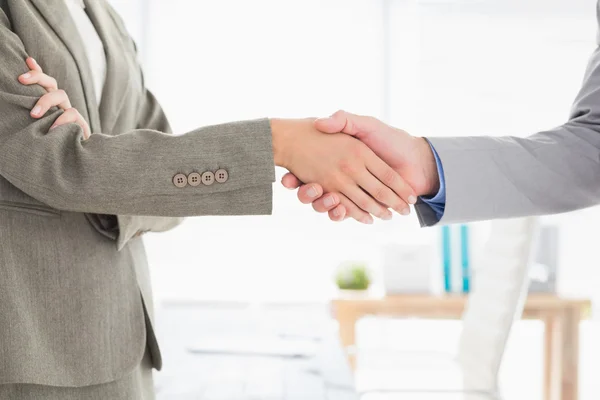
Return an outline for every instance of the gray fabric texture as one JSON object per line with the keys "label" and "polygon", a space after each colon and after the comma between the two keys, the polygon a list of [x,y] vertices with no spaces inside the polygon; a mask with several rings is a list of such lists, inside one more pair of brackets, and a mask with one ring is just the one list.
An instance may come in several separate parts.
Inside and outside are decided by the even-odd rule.
{"label": "gray fabric texture", "polygon": [[82,387],[61,387],[26,384],[10,384],[0,385],[0,399],[7,400],[155,400],[154,387],[152,373],[152,364],[149,352],[147,351],[141,363],[133,372],[122,378],[116,381],[102,384]]}

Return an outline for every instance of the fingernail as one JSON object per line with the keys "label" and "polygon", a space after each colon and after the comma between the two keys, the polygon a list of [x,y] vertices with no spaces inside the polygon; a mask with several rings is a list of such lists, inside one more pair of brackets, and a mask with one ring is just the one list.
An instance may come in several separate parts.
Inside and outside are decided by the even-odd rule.
{"label": "fingernail", "polygon": [[336,207],[333,211],[333,215],[337,217],[341,216],[341,213],[340,212]]}
{"label": "fingernail", "polygon": [[416,204],[417,200],[417,199],[414,195],[410,195],[408,198],[408,203],[411,204]]}
{"label": "fingernail", "polygon": [[391,213],[389,213],[384,214],[381,218],[381,219],[386,220],[390,220],[392,219],[392,215]]}
{"label": "fingernail", "polygon": [[21,77],[24,79],[28,79],[32,76],[31,75],[30,73],[24,73],[26,74],[22,74]]}
{"label": "fingernail", "polygon": [[373,224],[374,221],[373,220],[371,217],[366,217],[362,219],[361,222],[367,224]]}
{"label": "fingernail", "polygon": [[334,205],[335,203],[334,198],[331,196],[327,196],[324,200],[324,206],[326,207],[330,207]]}
{"label": "fingernail", "polygon": [[406,216],[410,214],[410,208],[406,208],[402,210],[401,213],[402,215]]}
{"label": "fingernail", "polygon": [[318,193],[316,189],[312,186],[307,190],[307,194],[310,198],[314,198],[317,197]]}
{"label": "fingernail", "polygon": [[31,113],[34,115],[39,115],[41,111],[41,107],[40,106],[36,106],[32,109]]}
{"label": "fingernail", "polygon": [[31,59],[33,62],[34,63],[37,65],[39,65],[36,60],[32,57],[31,58]]}
{"label": "fingernail", "polygon": [[51,126],[50,129],[51,130],[57,127],[58,125],[55,124]]}

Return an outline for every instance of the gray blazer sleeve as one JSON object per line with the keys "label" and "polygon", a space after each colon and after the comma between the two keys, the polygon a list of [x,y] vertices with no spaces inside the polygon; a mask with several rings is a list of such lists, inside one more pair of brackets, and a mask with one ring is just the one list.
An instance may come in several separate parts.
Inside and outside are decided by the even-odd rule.
{"label": "gray blazer sleeve", "polygon": [[[141,233],[150,232],[166,232],[180,225],[183,221],[182,217],[139,216],[138,216],[126,215],[117,215],[118,227],[117,247],[120,251],[127,244],[129,240],[135,237]],[[144,86],[144,97],[142,105],[140,108],[140,115],[138,119],[138,129],[151,129],[166,133],[172,133],[171,127],[165,114],[162,108],[152,93]]]}
{"label": "gray blazer sleeve", "polygon": [[[39,120],[33,120],[29,115],[29,111],[44,92],[40,86],[22,86],[16,78],[27,70],[24,61],[27,55],[20,38],[11,31],[7,17],[0,12],[0,131],[0,174],[20,190],[50,206],[61,210],[101,214],[171,216],[253,214],[266,214],[271,212],[272,198],[272,183],[275,179],[269,120],[261,120],[240,122],[201,128],[181,136],[172,136],[153,129],[139,129],[113,136],[97,134],[82,142],[82,130],[78,125],[70,124],[59,127],[48,134],[48,129],[61,112],[55,109]],[[219,169],[228,169],[230,179],[222,184],[191,186],[177,188],[173,183],[174,174]],[[159,112],[151,105],[141,113],[158,116]]]}
{"label": "gray blazer sleeve", "polygon": [[[527,138],[497,137],[428,138],[438,153],[442,162],[446,183],[446,202],[445,213],[439,222],[443,224],[500,218],[518,217],[522,216],[561,213],[600,204],[600,48],[596,47],[589,61],[583,83],[574,103],[569,120],[562,126],[536,134]],[[420,203],[416,208],[422,226],[435,225],[438,221],[426,204]]]}

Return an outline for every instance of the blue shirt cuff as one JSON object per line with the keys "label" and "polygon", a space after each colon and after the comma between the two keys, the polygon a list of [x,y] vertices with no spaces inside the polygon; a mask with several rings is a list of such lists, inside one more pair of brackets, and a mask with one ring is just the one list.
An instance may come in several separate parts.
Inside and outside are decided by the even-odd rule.
{"label": "blue shirt cuff", "polygon": [[435,213],[436,217],[438,221],[443,217],[445,209],[446,201],[446,189],[444,172],[442,164],[438,154],[432,144],[428,141],[434,155],[436,163],[438,175],[440,180],[439,185],[439,189],[437,193],[432,197],[421,196],[421,200],[429,206]]}

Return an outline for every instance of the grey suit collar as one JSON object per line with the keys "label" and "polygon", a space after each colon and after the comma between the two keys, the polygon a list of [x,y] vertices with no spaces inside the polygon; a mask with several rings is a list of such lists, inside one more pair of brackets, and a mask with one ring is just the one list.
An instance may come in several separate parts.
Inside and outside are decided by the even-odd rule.
{"label": "grey suit collar", "polygon": [[92,132],[101,132],[101,128],[100,121],[93,84],[92,74],[86,53],[78,31],[70,16],[70,13],[63,0],[31,0],[44,18],[64,44],[77,64],[85,96],[89,121]]}
{"label": "grey suit collar", "polygon": [[105,84],[99,109],[100,111],[101,125],[104,133],[110,133],[114,127],[126,96],[126,92],[130,87],[130,71],[126,60],[117,56],[126,54],[123,43],[123,39],[120,34],[115,22],[104,7],[96,0],[84,0],[88,14],[102,41],[105,49],[107,61],[107,72]]}
{"label": "grey suit collar", "polygon": [[105,85],[100,104],[97,105],[90,65],[78,31],[63,0],[31,0],[43,17],[68,49],[78,66],[86,101],[90,127],[94,133],[102,132],[109,133],[114,126],[125,96],[125,92],[129,86],[129,76],[124,60],[118,58],[114,54],[123,54],[122,43],[117,35],[111,33],[110,28],[116,30],[115,24],[105,10],[101,8],[97,1],[89,1],[85,0],[86,10],[103,43],[107,59],[107,72]]}

